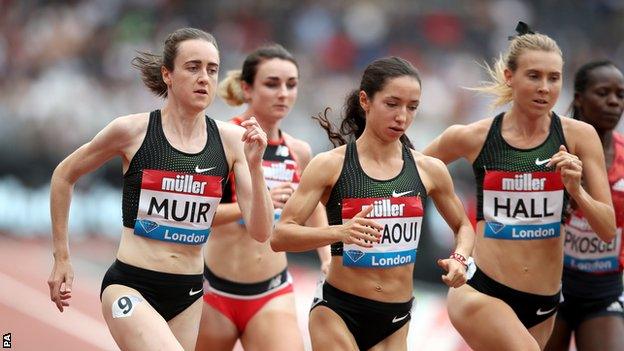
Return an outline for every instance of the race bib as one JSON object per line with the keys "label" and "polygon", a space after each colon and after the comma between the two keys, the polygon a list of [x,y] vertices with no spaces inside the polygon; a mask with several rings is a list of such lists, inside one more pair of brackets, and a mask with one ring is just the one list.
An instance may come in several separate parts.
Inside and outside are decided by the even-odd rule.
{"label": "race bib", "polygon": [[495,239],[518,240],[528,240],[553,238],[560,236],[561,220],[564,198],[564,186],[558,173],[552,172],[535,172],[531,173],[492,171],[488,171],[485,176],[483,186],[483,212],[485,223],[484,236]]}
{"label": "race bib", "polygon": [[[268,188],[271,189],[285,182],[292,183],[293,189],[297,189],[300,179],[296,162],[290,160],[286,160],[282,162],[263,160],[262,164],[264,177]],[[282,209],[274,209],[274,221],[277,222],[281,216]],[[285,148],[287,152],[289,148]]]}
{"label": "race bib", "polygon": [[222,195],[221,177],[156,170],[144,170],[142,180],[138,211],[134,229],[135,234],[157,240],[187,244],[204,244],[208,238],[212,221]]}
{"label": "race bib", "polygon": [[423,208],[420,196],[410,197],[370,198],[351,198],[343,199],[342,206],[342,222],[344,223],[350,220],[366,206],[372,205],[374,210],[366,217],[374,220],[384,227],[380,243],[375,243],[372,248],[366,248],[353,244],[345,244],[343,248],[343,266],[349,266],[375,268],[383,268],[411,264],[415,262],[423,215]]}
{"label": "race bib", "polygon": [[621,240],[622,228],[617,228],[616,237],[609,243],[602,241],[595,233],[589,225],[586,219],[573,213],[565,227],[564,255],[564,265],[569,268],[591,273],[597,273],[618,271],[619,267],[619,256],[621,244]]}

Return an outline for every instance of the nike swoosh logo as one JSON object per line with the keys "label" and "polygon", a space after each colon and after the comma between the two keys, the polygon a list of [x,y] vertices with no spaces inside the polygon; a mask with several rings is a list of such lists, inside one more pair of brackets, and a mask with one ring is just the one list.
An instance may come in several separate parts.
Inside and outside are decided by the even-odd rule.
{"label": "nike swoosh logo", "polygon": [[537,159],[536,157],[535,164],[539,166],[543,165],[547,163],[552,159],[550,158],[547,159],[541,160],[538,158]]}
{"label": "nike swoosh logo", "polygon": [[396,316],[393,318],[392,323],[396,323],[403,320],[409,316],[410,315],[409,311],[406,315],[399,318]]}
{"label": "nike swoosh logo", "polygon": [[189,292],[189,296],[193,296],[197,294],[202,292],[204,290],[202,289],[196,291],[192,291],[194,290],[192,288]]}
{"label": "nike swoosh logo", "polygon": [[393,197],[400,197],[402,196],[413,192],[413,190],[408,191],[404,192],[396,193],[395,189],[394,191],[393,189],[392,196]]}
{"label": "nike swoosh logo", "polygon": [[536,312],[536,315],[545,315],[550,313],[556,309],[557,308],[556,306],[554,307],[553,308],[546,311],[542,311],[540,307]]}
{"label": "nike swoosh logo", "polygon": [[211,170],[217,168],[215,167],[211,167],[203,169],[198,167],[200,166],[196,166],[195,168],[195,172],[198,173],[203,173]]}

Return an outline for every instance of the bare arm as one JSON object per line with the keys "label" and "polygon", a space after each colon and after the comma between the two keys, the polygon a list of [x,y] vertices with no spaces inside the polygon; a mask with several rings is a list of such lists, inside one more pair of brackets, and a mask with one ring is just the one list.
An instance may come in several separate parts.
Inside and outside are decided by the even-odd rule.
{"label": "bare arm", "polygon": [[243,218],[241,210],[239,206],[236,202],[231,203],[222,203],[218,205],[216,214],[215,214],[212,225],[217,226],[229,223],[238,221]]}
{"label": "bare arm", "polygon": [[[293,138],[287,134],[284,135],[290,143],[297,156],[301,169],[305,170],[311,159],[312,155],[312,151],[310,145],[303,141]],[[328,226],[327,218],[324,206],[319,202],[317,206],[310,217],[306,222],[306,226],[315,227],[324,227]],[[316,249],[321,265],[321,270],[324,274],[328,274],[329,267],[331,260],[331,252],[330,245],[326,245]]]}
{"label": "bare arm", "polygon": [[237,132],[244,144],[235,141],[232,146],[235,156],[233,163],[233,170],[235,175],[238,203],[249,233],[251,237],[260,242],[265,242],[270,236],[273,223],[273,206],[271,202],[265,181],[262,166],[262,157],[267,144],[266,135],[253,117],[249,120],[242,122],[241,126],[246,129],[241,136],[239,127]]}
{"label": "bare arm", "polygon": [[92,140],[79,148],[62,161],[53,172],[50,189],[50,205],[52,229],[53,256],[55,261],[53,269],[48,282],[51,298],[56,304],[58,309],[63,313],[63,306],[68,306],[68,300],[70,296],[73,280],[73,270],[71,266],[68,239],[68,220],[72,194],[74,185],[79,178],[85,174],[93,171],[115,156],[124,155],[123,151],[132,141],[132,129],[129,125],[128,117],[122,117],[112,122],[95,136]]}
{"label": "bare arm", "polygon": [[[313,227],[327,227],[328,223],[327,218],[324,207],[321,203],[319,203],[306,223],[306,226]],[[316,248],[319,259],[321,263],[321,271],[327,275],[328,271],[331,259],[331,252],[330,245],[327,245]]]}
{"label": "bare arm", "polygon": [[449,127],[441,134],[437,137],[423,150],[423,154],[437,158],[441,160],[446,164],[450,163],[461,158],[466,158],[469,162],[473,162],[478,155],[487,135],[492,119],[486,119],[467,125],[454,125]]}
{"label": "bare arm", "polygon": [[[616,236],[615,216],[608,181],[603,150],[598,136],[594,128],[587,124],[576,121],[570,121],[574,124],[570,130],[573,140],[582,141],[575,144],[573,154],[569,153],[562,144],[560,151],[551,158],[550,165],[556,165],[557,170],[561,172],[562,179],[567,191],[582,211],[592,229],[604,242],[610,242]],[[582,178],[587,190],[580,184]]]}
{"label": "bare arm", "polygon": [[356,244],[367,247],[372,247],[372,243],[365,242],[372,237],[379,239],[380,235],[378,231],[382,229],[380,225],[369,219],[363,218],[373,207],[368,208],[346,224],[320,227],[307,227],[303,225],[308,219],[316,208],[323,194],[333,186],[341,166],[341,161],[330,152],[319,155],[312,160],[303,174],[298,188],[285,206],[280,220],[276,226],[271,242],[271,246],[274,251],[284,251],[299,252],[313,249],[339,241]]}
{"label": "bare arm", "polygon": [[[464,257],[469,257],[473,249],[475,233],[469,220],[466,214],[462,203],[455,193],[451,177],[445,165],[439,160],[430,157],[426,157],[418,164],[421,165],[420,169],[425,170],[428,193],[439,212],[453,231],[455,236],[455,245],[454,252],[459,254]],[[450,287],[458,287],[466,282],[466,267],[458,261],[449,257],[448,259],[439,260],[438,264],[448,272],[447,274],[442,276],[443,281]]]}

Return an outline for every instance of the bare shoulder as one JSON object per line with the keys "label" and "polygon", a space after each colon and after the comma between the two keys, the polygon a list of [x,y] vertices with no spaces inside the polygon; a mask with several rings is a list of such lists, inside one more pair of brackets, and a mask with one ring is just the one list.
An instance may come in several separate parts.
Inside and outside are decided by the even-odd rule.
{"label": "bare shoulder", "polygon": [[115,144],[120,145],[136,142],[138,139],[142,140],[146,134],[149,121],[149,113],[140,113],[136,114],[133,114],[117,117],[106,126],[99,134],[106,140],[111,140],[115,142]]}
{"label": "bare shoulder", "polygon": [[583,135],[587,133],[593,134],[595,130],[591,125],[585,122],[568,117],[564,116],[560,116],[561,124],[565,134],[569,133],[574,136]]}
{"label": "bare shoulder", "polygon": [[221,135],[225,143],[225,139],[238,138],[239,140],[242,136],[245,130],[244,128],[233,123],[221,121],[216,119],[214,120]]}
{"label": "bare shoulder", "polygon": [[325,185],[333,185],[337,180],[340,174],[345,157],[346,146],[341,146],[331,150],[320,153],[313,158],[305,169],[304,174],[313,174],[314,176],[324,180]]}
{"label": "bare shoulder", "polygon": [[452,183],[449,172],[445,163],[440,159],[430,156],[425,155],[417,151],[411,150],[417,167],[420,178],[423,183],[428,195],[433,195],[441,189],[448,189],[448,185]]}
{"label": "bare shoulder", "polygon": [[345,147],[344,145],[328,151],[320,153],[313,158],[311,162],[315,164],[315,166],[330,167],[330,169],[341,168],[345,158],[346,145]]}
{"label": "bare shoulder", "polygon": [[449,135],[450,137],[455,138],[464,142],[465,143],[474,143],[479,141],[482,143],[485,139],[490,128],[493,120],[493,118],[487,118],[465,125],[453,125],[447,128],[447,129],[444,133]]}
{"label": "bare shoulder", "polygon": [[292,150],[295,154],[297,158],[306,164],[311,160],[312,150],[310,144],[303,140],[296,138],[291,135],[287,133],[283,132],[283,136],[287,144]]}
{"label": "bare shoulder", "polygon": [[233,156],[236,155],[242,155],[243,149],[243,144],[241,139],[245,131],[244,128],[233,123],[215,120],[216,125],[217,125],[228,163],[231,166],[235,160],[239,158],[239,156]]}
{"label": "bare shoulder", "polygon": [[110,124],[111,127],[122,132],[125,131],[129,132],[136,131],[146,131],[149,123],[149,113],[143,112],[144,113],[131,114],[115,118]]}
{"label": "bare shoulder", "polygon": [[560,120],[565,138],[570,152],[575,153],[579,148],[583,148],[588,142],[592,142],[592,140],[599,143],[599,138],[597,133],[593,126],[585,122],[574,119],[569,117],[561,116]]}
{"label": "bare shoulder", "polygon": [[446,163],[452,162],[460,158],[465,158],[472,162],[478,155],[486,139],[490,127],[492,123],[493,118],[488,118],[466,125],[453,125],[449,127],[428,146],[423,151],[425,154],[439,158]]}
{"label": "bare shoulder", "polygon": [[291,147],[298,153],[303,154],[308,153],[306,154],[311,154],[311,148],[310,144],[303,140],[296,138],[293,136],[287,133],[283,132],[283,136],[285,140],[288,144]]}
{"label": "bare shoulder", "polygon": [[447,167],[445,163],[439,159],[431,156],[428,156],[420,152],[415,150],[411,150],[416,164],[419,172],[421,175],[424,173],[429,177],[433,179],[440,179],[437,177],[448,175],[448,171]]}

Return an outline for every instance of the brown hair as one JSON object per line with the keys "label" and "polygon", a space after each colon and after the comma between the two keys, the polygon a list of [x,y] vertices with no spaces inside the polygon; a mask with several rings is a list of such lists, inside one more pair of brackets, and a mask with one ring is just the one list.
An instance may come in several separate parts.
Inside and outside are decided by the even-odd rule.
{"label": "brown hair", "polygon": [[241,85],[243,81],[252,86],[259,66],[264,61],[276,58],[292,62],[298,69],[298,65],[292,54],[279,44],[271,44],[259,48],[247,56],[243,64],[242,70],[234,70],[228,71],[226,77],[219,85],[217,93],[225,102],[232,106],[239,106],[245,102]]}
{"label": "brown hair", "polygon": [[173,71],[174,67],[174,61],[177,55],[180,43],[187,40],[198,39],[205,40],[212,44],[218,49],[215,38],[210,34],[199,29],[191,28],[181,28],[171,33],[165,41],[162,55],[159,55],[147,52],[139,51],[137,56],[132,59],[132,66],[141,71],[141,77],[145,85],[156,95],[160,97],[167,97],[167,86],[162,78],[161,67],[165,67],[168,71]]}
{"label": "brown hair", "polygon": [[[345,100],[343,117],[340,127],[338,131],[334,130],[333,126],[328,117],[329,108],[325,109],[324,113],[314,117],[326,131],[330,140],[334,146],[345,145],[349,139],[356,139],[363,134],[366,123],[365,112],[360,105],[359,96],[359,91],[364,91],[371,100],[376,93],[382,90],[390,79],[405,76],[409,76],[415,78],[421,86],[421,80],[417,70],[407,61],[398,57],[385,57],[387,58],[377,59],[367,66],[363,74],[359,88],[351,92]],[[402,143],[413,149],[413,145],[405,133],[400,138]]]}

